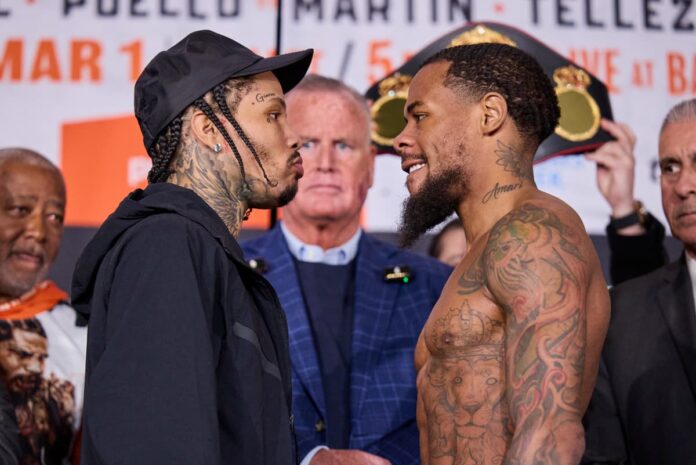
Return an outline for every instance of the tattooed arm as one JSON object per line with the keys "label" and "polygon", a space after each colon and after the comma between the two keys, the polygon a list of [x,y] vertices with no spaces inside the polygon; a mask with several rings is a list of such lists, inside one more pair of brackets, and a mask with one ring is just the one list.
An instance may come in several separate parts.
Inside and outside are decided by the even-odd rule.
{"label": "tattooed arm", "polygon": [[586,261],[578,250],[579,235],[559,219],[551,210],[528,203],[501,219],[492,230],[484,255],[484,270],[488,287],[505,314],[506,346],[507,397],[514,434],[504,461],[505,465],[542,464],[562,465],[579,463],[584,448],[581,397],[586,339],[586,318],[584,304],[588,276]]}

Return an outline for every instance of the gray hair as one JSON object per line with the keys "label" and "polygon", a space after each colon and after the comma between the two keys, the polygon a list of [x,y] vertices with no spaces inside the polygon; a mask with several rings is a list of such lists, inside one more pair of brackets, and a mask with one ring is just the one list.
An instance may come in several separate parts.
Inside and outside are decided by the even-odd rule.
{"label": "gray hair", "polygon": [[37,152],[29,149],[17,147],[11,147],[9,148],[0,148],[0,165],[1,165],[7,162],[18,162],[30,165],[39,166],[54,170],[59,172],[58,168],[48,159]]}
{"label": "gray hair", "polygon": [[[372,123],[369,105],[367,99],[361,94],[353,88],[339,80],[315,74],[309,74],[289,93],[292,94],[303,91],[308,92],[327,92],[341,94],[352,100],[365,115],[368,128],[370,128]],[[369,130],[368,132],[368,142],[369,140]]]}
{"label": "gray hair", "polygon": [[683,101],[673,106],[667,114],[663,121],[660,131],[662,134],[667,125],[685,121],[696,120],[696,98]]}
{"label": "gray hair", "polygon": [[58,167],[45,157],[37,152],[26,148],[16,147],[11,147],[9,148],[0,148],[0,169],[4,164],[12,162],[45,168],[52,172],[61,185],[63,190],[65,190],[65,182],[62,173]]}

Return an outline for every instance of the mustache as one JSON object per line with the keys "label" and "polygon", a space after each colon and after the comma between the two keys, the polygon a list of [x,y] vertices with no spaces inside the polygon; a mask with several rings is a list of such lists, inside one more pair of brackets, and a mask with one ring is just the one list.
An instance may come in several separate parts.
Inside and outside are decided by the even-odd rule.
{"label": "mustache", "polygon": [[46,261],[46,252],[41,247],[37,246],[15,246],[10,251],[11,254],[24,254],[33,256],[39,258],[42,264]]}
{"label": "mustache", "polygon": [[689,200],[677,204],[674,211],[674,216],[679,217],[688,214],[696,213],[696,200]]}

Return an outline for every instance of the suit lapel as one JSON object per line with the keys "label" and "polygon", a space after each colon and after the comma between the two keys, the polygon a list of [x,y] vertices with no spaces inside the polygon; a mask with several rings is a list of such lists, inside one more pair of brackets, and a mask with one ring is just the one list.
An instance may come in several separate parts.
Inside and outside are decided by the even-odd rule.
{"label": "suit lapel", "polygon": [[388,283],[383,280],[384,268],[398,264],[388,262],[388,258],[375,240],[363,234],[360,242],[356,265],[355,298],[353,321],[352,358],[351,367],[351,418],[361,418],[360,412],[375,363],[377,362],[400,287],[398,283]]}
{"label": "suit lapel", "polygon": [[267,245],[262,252],[268,264],[268,272],[264,275],[272,284],[278,294],[287,318],[289,337],[289,345],[293,371],[310,396],[322,415],[325,416],[325,403],[320,369],[303,296],[295,267],[284,237],[280,228],[277,225],[269,235]]}
{"label": "suit lapel", "polygon": [[696,313],[694,309],[694,301],[691,281],[684,256],[680,261],[670,266],[665,276],[666,285],[659,288],[658,295],[658,300],[660,308],[678,352],[693,394],[696,399]]}

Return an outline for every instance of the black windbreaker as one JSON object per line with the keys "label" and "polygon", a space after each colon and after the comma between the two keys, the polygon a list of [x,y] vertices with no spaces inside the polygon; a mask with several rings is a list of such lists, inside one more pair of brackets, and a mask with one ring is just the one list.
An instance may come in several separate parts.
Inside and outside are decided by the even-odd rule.
{"label": "black windbreaker", "polygon": [[73,306],[89,320],[88,350],[81,465],[216,465],[220,464],[281,465],[296,463],[290,413],[290,368],[285,317],[272,286],[244,263],[242,251],[217,214],[191,190],[168,184],[155,184],[131,194],[103,224],[78,261],[73,280]]}

